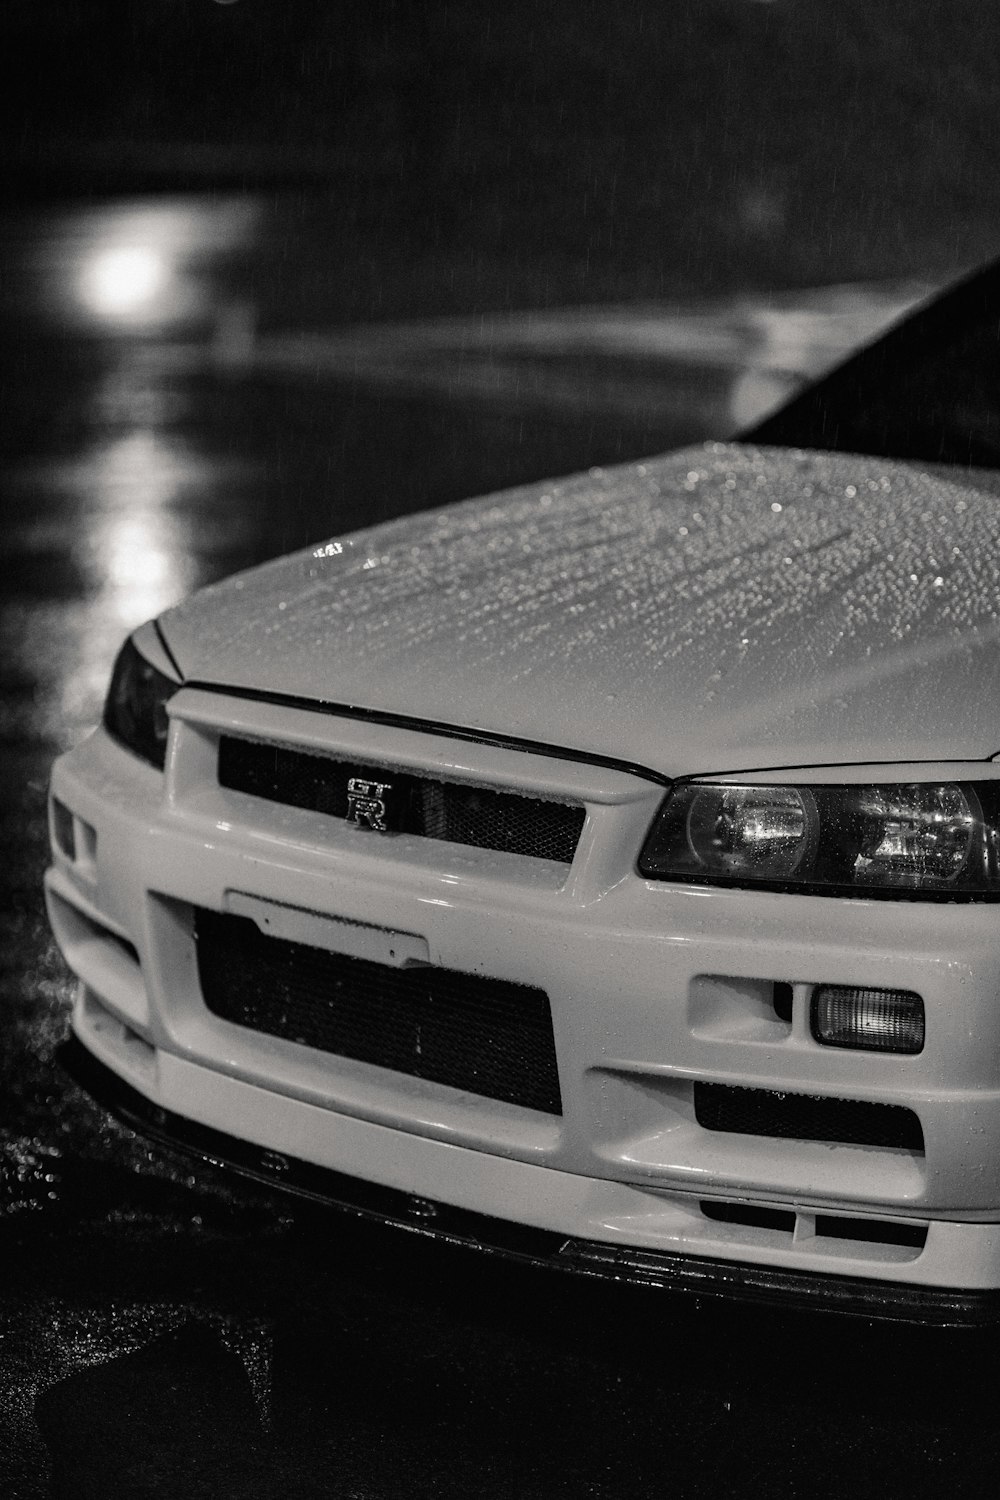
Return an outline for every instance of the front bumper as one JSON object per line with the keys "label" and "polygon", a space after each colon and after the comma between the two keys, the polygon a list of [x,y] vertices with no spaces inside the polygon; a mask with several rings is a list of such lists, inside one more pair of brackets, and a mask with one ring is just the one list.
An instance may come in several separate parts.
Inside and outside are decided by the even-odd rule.
{"label": "front bumper", "polygon": [[1000,1290],[968,1291],[785,1269],[579,1239],[442,1203],[316,1165],[200,1124],[151,1102],[88,1052],[75,1037],[60,1049],[59,1062],[74,1082],[129,1128],[183,1153],[297,1197],[413,1233],[526,1264],[705,1298],[729,1298],[753,1304],[772,1304],[788,1311],[819,1311],[950,1328],[979,1327],[1000,1323]]}
{"label": "front bumper", "polygon": [[[183,689],[171,703],[171,749],[163,777],[98,733],[54,767],[54,863],[46,878],[52,928],[81,985],[73,1022],[77,1039],[128,1091],[135,1120],[170,1120],[170,1138],[206,1130],[230,1145],[207,1152],[285,1184],[305,1173],[435,1205],[435,1225],[455,1213],[554,1238],[558,1264],[672,1285],[764,1288],[767,1296],[845,1306],[856,1293],[868,1312],[910,1306],[913,1316],[962,1321],[1000,1289],[1000,974],[995,907],[844,900],[668,885],[639,879],[633,863],[663,790],[631,774],[420,733]],[[550,998],[562,1111],[550,1114],[424,1081],[230,1023],[208,1009],[199,987],[194,914],[198,910],[273,918],[318,945],[347,926],[414,937],[429,964],[460,974],[482,974],[541,989]],[[220,787],[216,773],[220,732],[583,802],[588,813],[576,858],[569,867],[401,835],[392,839]],[[707,1086],[889,1106],[917,1120],[921,1147],[782,1137],[708,1127],[697,1117],[697,1089]],[[817,983],[911,989],[925,998],[928,1044],[918,1057],[823,1049],[808,1033],[809,994]],[[779,981],[793,998],[791,1020],[778,1015],[770,997]]]}

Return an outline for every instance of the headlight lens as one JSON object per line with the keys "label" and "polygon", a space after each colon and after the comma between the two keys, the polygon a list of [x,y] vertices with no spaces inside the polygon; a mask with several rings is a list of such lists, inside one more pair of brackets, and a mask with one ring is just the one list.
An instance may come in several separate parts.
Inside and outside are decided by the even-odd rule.
{"label": "headlight lens", "polygon": [[686,836],[691,855],[707,868],[739,878],[781,879],[792,875],[807,855],[816,822],[815,807],[809,795],[790,787],[761,787],[748,797],[746,788],[712,788],[699,789],[691,800],[686,815]]}
{"label": "headlight lens", "polygon": [[751,884],[829,894],[886,894],[911,892],[942,897],[1000,896],[1000,782],[966,783],[902,783],[849,786],[781,786],[693,782],[674,788],[664,803],[640,856],[639,871],[648,877],[733,885]]}
{"label": "headlight lens", "polygon": [[167,701],[181,686],[151,665],[129,638],[122,648],[116,660],[104,708],[103,723],[108,733],[126,748],[159,769],[164,769],[168,728]]}

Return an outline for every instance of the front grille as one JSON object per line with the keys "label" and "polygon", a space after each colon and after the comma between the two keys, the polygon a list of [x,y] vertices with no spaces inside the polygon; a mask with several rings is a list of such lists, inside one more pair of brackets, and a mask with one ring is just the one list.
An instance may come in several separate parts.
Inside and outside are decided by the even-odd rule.
{"label": "front grille", "polygon": [[443,781],[371,765],[354,764],[326,756],[225,735],[220,738],[218,775],[221,786],[268,800],[343,819],[348,816],[348,781],[355,778],[390,787],[384,796],[389,831],[566,863],[573,859],[586,814],[584,808],[460,783]]}
{"label": "front grille", "polygon": [[924,1146],[919,1118],[909,1109],[893,1105],[697,1082],[694,1086],[695,1120],[705,1129],[746,1135],[881,1147],[894,1147],[922,1153]]}
{"label": "front grille", "polygon": [[199,910],[194,914],[198,969],[204,1003],[213,1014],[242,1027],[330,1053],[527,1108],[559,1115],[561,1104],[549,1002],[543,990],[513,982],[424,965],[398,968],[264,935],[250,919]]}

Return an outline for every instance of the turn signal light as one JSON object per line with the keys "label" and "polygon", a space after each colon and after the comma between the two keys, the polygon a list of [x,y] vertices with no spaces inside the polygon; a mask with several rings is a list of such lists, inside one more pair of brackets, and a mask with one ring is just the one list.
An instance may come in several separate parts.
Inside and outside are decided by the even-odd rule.
{"label": "turn signal light", "polygon": [[819,986],[814,990],[811,1002],[810,1023],[813,1037],[822,1044],[837,1047],[907,1054],[919,1053],[924,1046],[925,1030],[924,1004],[921,997],[913,992],[839,986]]}

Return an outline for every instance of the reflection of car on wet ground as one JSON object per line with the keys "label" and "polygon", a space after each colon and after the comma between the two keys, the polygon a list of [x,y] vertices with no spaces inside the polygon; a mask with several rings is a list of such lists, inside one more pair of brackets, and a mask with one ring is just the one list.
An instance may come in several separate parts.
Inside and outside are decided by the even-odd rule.
{"label": "reflection of car on wet ground", "polygon": [[957,1321],[1000,1306],[1000,950],[995,931],[1000,882],[1000,476],[996,472],[997,273],[987,272],[925,309],[738,443],[718,444],[506,493],[330,540],[206,590],[135,632],[118,657],[101,728],[53,770],[48,905],[57,938],[80,983],[67,1059],[84,1085],[136,1126],[294,1189],[421,1229],[614,1277]]}

